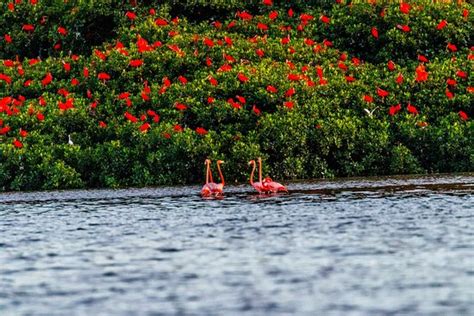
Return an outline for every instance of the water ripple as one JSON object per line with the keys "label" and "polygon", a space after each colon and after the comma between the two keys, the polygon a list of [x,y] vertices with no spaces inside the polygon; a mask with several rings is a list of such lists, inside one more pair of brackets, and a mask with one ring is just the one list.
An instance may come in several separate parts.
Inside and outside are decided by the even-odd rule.
{"label": "water ripple", "polygon": [[466,315],[474,313],[472,294],[474,281],[472,265],[474,238],[473,230],[474,176],[469,175],[356,179],[289,184],[290,194],[259,197],[245,185],[227,187],[225,198],[218,200],[200,200],[198,186],[120,190],[85,190],[81,191],[14,193],[0,194],[0,315],[54,315],[75,314],[232,315],[289,315],[384,315],[401,314]]}

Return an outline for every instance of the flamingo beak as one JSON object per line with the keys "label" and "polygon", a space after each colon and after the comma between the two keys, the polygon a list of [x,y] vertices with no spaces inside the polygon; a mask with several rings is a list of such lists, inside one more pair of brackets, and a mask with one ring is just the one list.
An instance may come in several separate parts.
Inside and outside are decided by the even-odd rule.
{"label": "flamingo beak", "polygon": [[226,163],[224,161],[220,160],[217,161],[218,164],[221,164]]}

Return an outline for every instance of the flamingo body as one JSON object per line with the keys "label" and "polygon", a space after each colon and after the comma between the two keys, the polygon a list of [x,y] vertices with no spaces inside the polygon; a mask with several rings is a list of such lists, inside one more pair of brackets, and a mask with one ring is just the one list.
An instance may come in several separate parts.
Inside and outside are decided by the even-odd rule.
{"label": "flamingo body", "polygon": [[287,188],[283,185],[277,182],[273,181],[272,180],[272,179],[268,177],[264,180],[263,185],[263,186],[267,192],[275,193],[280,192],[288,192]]}
{"label": "flamingo body", "polygon": [[252,185],[259,193],[265,193],[267,192],[263,184],[261,183],[263,182],[253,182]]}
{"label": "flamingo body", "polygon": [[264,194],[274,193],[281,192],[288,192],[287,188],[281,184],[272,180],[270,177],[266,177],[266,178],[262,180],[261,163],[261,158],[258,158],[259,168],[259,180],[260,181],[256,182],[253,181],[254,173],[256,169],[256,164],[255,160],[251,160],[248,164],[253,165],[252,171],[250,177],[250,182],[251,184],[259,193]]}
{"label": "flamingo body", "polygon": [[204,197],[210,197],[212,194],[212,189],[210,185],[210,183],[206,183],[208,184],[204,184],[201,190],[201,196]]}

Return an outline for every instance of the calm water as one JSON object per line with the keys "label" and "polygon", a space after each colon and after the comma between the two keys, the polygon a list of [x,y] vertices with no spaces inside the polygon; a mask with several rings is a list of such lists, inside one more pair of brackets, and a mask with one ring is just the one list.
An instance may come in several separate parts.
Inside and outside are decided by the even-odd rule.
{"label": "calm water", "polygon": [[186,187],[112,191],[108,190],[0,194],[0,315],[306,315],[474,315],[474,175],[414,178],[332,181],[289,184],[290,194],[267,197],[255,196],[248,186],[229,187],[223,200],[200,200],[198,187]]}

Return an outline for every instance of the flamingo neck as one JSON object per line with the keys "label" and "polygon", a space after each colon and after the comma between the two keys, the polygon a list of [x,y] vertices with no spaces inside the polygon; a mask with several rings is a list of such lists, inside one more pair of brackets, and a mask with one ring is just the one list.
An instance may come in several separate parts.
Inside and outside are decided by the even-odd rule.
{"label": "flamingo neck", "polygon": [[225,184],[225,182],[223,174],[220,167],[220,163],[217,163],[217,167],[219,175],[221,179],[221,183],[223,187]]}
{"label": "flamingo neck", "polygon": [[208,162],[206,162],[206,182],[204,183],[208,184],[209,182],[209,177],[210,167]]}
{"label": "flamingo neck", "polygon": [[253,185],[254,183],[253,179],[254,177],[254,173],[256,169],[256,165],[255,162],[252,164],[253,166],[250,176],[250,184]]}
{"label": "flamingo neck", "polygon": [[211,183],[215,182],[213,181],[212,170],[210,168],[210,162],[208,166],[209,170],[209,179]]}

